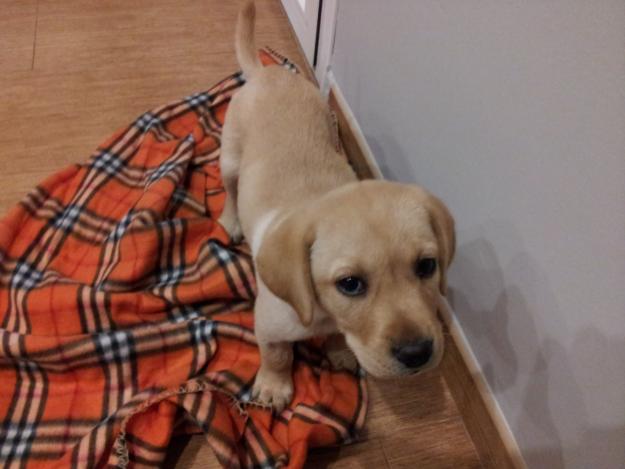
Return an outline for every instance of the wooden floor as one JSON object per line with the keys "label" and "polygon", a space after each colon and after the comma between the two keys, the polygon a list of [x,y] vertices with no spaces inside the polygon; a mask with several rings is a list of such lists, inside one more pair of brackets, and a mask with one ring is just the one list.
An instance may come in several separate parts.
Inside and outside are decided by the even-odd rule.
{"label": "wooden floor", "polygon": [[[0,213],[4,213],[32,187],[51,173],[77,161],[85,160],[100,141],[147,109],[205,88],[237,69],[232,42],[233,29],[238,2],[214,0],[163,1],[31,0],[0,0],[0,182]],[[395,383],[370,383],[371,403],[365,441],[339,450],[325,450],[311,455],[309,467],[416,468],[469,468],[482,467],[444,378],[437,371],[426,375]],[[258,44],[268,44],[302,66],[304,62],[278,0],[258,0]],[[177,460],[177,467],[217,467],[213,456],[199,437],[193,437]]]}

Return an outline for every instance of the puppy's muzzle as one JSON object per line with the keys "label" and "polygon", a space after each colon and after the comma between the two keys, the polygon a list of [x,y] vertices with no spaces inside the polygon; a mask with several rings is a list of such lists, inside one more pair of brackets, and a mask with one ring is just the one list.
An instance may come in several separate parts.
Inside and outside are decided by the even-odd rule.
{"label": "puppy's muzzle", "polygon": [[392,347],[391,351],[396,360],[398,361],[407,368],[416,371],[428,363],[432,357],[433,353],[433,340],[429,338],[421,338],[400,344]]}

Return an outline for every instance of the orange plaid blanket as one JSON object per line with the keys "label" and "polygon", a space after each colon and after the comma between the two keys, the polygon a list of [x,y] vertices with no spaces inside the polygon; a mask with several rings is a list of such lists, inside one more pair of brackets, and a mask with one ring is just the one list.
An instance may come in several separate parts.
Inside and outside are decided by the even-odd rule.
{"label": "orange plaid blanket", "polygon": [[[71,167],[45,180],[0,222],[0,467],[152,467],[162,465],[170,439],[175,432],[201,431],[225,467],[302,467],[309,448],[350,442],[363,426],[366,410],[366,390],[362,376],[331,370],[316,341],[296,345],[295,394],[292,405],[278,416],[249,404],[250,389],[260,361],[253,331],[254,278],[249,250],[243,246],[230,246],[228,236],[217,222],[224,198],[219,168],[220,132],[230,97],[244,83],[237,73],[208,90],[148,112],[100,146],[87,163]],[[270,50],[261,53],[264,62],[293,65]]]}

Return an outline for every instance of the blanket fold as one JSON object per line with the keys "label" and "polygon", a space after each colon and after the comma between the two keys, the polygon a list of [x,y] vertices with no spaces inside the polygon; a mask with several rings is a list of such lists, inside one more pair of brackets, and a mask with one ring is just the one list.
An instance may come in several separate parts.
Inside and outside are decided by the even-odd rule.
{"label": "blanket fold", "polygon": [[[330,369],[317,340],[295,345],[294,373],[295,393],[292,405],[279,415],[250,404],[250,389],[260,361],[253,330],[254,275],[250,253],[246,245],[232,246],[224,229],[216,222],[225,202],[219,166],[221,130],[229,100],[243,83],[241,75],[235,73],[210,89],[146,113],[102,144],[85,164],[75,165],[48,178],[0,221],[0,467],[157,467],[163,464],[172,435],[182,432],[202,432],[224,467],[303,467],[308,448],[353,442],[364,423],[367,400],[363,376]],[[269,49],[260,52],[263,63],[295,68],[289,61]]]}

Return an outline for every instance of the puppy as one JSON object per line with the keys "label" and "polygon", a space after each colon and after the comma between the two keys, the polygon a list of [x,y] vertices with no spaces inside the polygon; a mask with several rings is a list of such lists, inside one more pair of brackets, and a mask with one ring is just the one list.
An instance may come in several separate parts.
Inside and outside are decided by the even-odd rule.
{"label": "puppy", "polygon": [[232,99],[223,128],[221,166],[227,200],[220,221],[235,243],[243,236],[251,243],[256,269],[258,294],[255,305],[255,330],[262,362],[253,387],[253,399],[281,411],[291,400],[293,391],[292,376],[292,342],[340,332],[363,368],[376,378],[406,375],[437,366],[444,351],[442,328],[437,316],[441,294],[445,293],[445,274],[454,254],[454,221],[442,202],[417,186],[381,181],[359,181],[343,155],[337,152],[332,117],[316,86],[280,66],[261,67],[253,37],[255,10],[253,2],[247,2],[239,14],[236,32],[236,54],[247,82]]}

